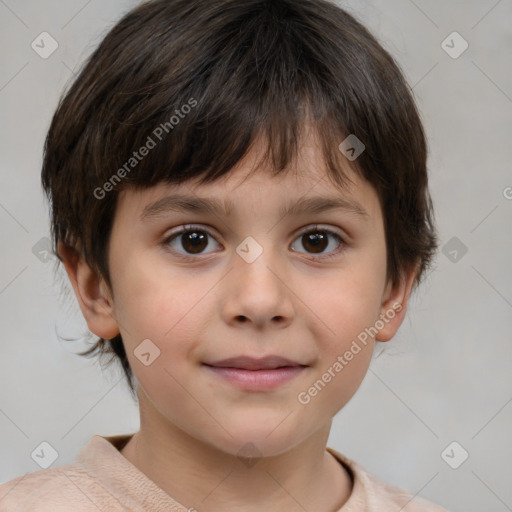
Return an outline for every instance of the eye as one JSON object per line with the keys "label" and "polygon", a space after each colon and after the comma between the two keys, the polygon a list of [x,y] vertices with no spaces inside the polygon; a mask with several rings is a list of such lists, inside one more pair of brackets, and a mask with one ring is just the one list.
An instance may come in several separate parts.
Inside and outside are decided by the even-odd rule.
{"label": "eye", "polygon": [[[207,254],[214,251],[204,251],[212,245],[208,238],[214,239],[213,235],[207,230],[199,226],[187,225],[182,227],[177,231],[172,233],[163,241],[163,245],[186,259],[198,259],[193,257],[195,255]],[[309,254],[313,254],[320,258],[324,259],[336,256],[344,249],[344,240],[339,234],[331,230],[315,226],[314,228],[307,231],[302,232],[297,240],[301,242]],[[330,242],[331,238],[335,240],[334,249],[325,253],[326,249],[334,245]],[[296,252],[303,252],[294,248],[292,244],[292,250]]]}
{"label": "eye", "polygon": [[[317,225],[314,228],[302,233],[297,240],[309,251],[309,254],[320,255],[320,258],[329,258],[337,255],[344,249],[344,241],[340,235],[333,231],[328,229],[319,229]],[[330,237],[334,238],[337,242],[340,248],[329,251],[324,256],[323,252],[328,247],[333,245],[328,242]],[[292,250],[296,250],[292,245]],[[298,252],[303,252],[301,251],[295,251]]]}
{"label": "eye", "polygon": [[[177,252],[185,257],[189,255],[195,255],[202,254],[207,247],[211,245],[208,240],[208,237],[214,238],[207,230],[196,226],[188,225],[183,227],[177,232],[175,232],[168,236],[163,242],[164,246],[170,247],[173,252]],[[177,248],[179,246],[185,250],[183,252]]]}

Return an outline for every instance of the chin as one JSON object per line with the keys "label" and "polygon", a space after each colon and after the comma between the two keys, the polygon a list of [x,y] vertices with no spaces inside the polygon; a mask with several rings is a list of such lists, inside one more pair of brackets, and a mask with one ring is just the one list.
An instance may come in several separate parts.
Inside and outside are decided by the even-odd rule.
{"label": "chin", "polygon": [[300,432],[300,427],[291,423],[285,426],[282,415],[277,421],[262,421],[261,419],[250,424],[245,420],[243,425],[233,426],[233,423],[229,427],[225,425],[227,431],[233,434],[231,438],[227,432],[223,431],[223,438],[216,441],[208,441],[218,449],[224,452],[239,458],[248,457],[252,457],[257,458],[278,456],[290,450],[309,436],[306,432]]}

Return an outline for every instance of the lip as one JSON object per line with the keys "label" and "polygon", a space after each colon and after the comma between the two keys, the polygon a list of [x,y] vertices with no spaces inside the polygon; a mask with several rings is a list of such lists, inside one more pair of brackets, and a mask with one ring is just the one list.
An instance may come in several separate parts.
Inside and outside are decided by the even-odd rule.
{"label": "lip", "polygon": [[209,363],[203,363],[207,370],[224,380],[237,387],[243,390],[250,391],[264,391],[274,389],[290,381],[302,373],[308,367],[280,356],[268,356],[261,358],[254,358],[246,356],[239,356],[237,357]]}
{"label": "lip", "polygon": [[233,385],[247,391],[264,391],[274,389],[288,382],[303,372],[307,368],[304,366],[290,366],[271,369],[251,370],[226,367],[217,367],[205,365],[206,369],[212,373]]}
{"label": "lip", "polygon": [[282,367],[295,367],[306,366],[299,363],[277,355],[270,355],[259,358],[241,355],[236,357],[230,358],[209,363],[204,363],[211,367],[230,368],[248,370],[270,370]]}

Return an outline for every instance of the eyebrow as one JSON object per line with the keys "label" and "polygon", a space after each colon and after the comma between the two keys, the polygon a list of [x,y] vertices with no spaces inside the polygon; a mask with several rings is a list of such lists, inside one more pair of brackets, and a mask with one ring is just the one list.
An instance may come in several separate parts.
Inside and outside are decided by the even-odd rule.
{"label": "eyebrow", "polygon": [[[157,201],[146,206],[141,214],[140,219],[142,221],[160,217],[171,211],[180,212],[186,212],[199,214],[206,213],[216,215],[221,213],[227,216],[231,215],[235,208],[233,201],[227,198],[223,200],[211,198],[204,198],[174,194],[165,197]],[[313,196],[315,197],[300,198],[290,206],[283,206],[279,213],[282,218],[303,213],[317,214],[328,211],[337,210],[343,210],[357,215],[366,220],[370,217],[366,210],[356,200],[339,197]]]}

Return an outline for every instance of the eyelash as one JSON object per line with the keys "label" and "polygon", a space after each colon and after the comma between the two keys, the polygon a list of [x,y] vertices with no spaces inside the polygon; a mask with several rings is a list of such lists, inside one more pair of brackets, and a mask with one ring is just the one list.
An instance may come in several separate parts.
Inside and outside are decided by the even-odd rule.
{"label": "eyelash", "polygon": [[[214,239],[215,237],[209,230],[197,225],[185,225],[178,231],[172,233],[163,240],[162,244],[165,248],[185,261],[193,261],[197,262],[201,255],[194,256],[183,254],[171,248],[170,243],[179,236],[190,232],[199,231],[205,233]],[[345,241],[339,234],[329,229],[316,226],[314,227],[303,231],[298,234],[296,240],[302,236],[309,233],[325,233],[336,238],[341,245],[341,247],[324,255],[313,257],[315,259],[326,260],[340,255],[345,250]]]}

